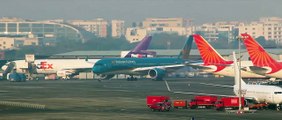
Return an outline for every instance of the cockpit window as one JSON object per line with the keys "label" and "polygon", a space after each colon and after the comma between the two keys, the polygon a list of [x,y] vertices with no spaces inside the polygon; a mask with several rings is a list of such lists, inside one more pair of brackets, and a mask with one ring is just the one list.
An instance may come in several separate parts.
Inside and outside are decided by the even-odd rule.
{"label": "cockpit window", "polygon": [[282,92],[274,92],[274,94],[282,94]]}

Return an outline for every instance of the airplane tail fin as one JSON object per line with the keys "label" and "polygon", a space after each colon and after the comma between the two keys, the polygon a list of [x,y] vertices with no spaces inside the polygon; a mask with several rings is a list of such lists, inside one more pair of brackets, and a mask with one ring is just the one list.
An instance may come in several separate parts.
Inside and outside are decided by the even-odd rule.
{"label": "airplane tail fin", "polygon": [[136,47],[128,53],[125,57],[131,57],[131,54],[140,53],[145,50],[147,50],[150,43],[152,39],[152,36],[146,36],[140,41],[142,42],[138,43]]}
{"label": "airplane tail fin", "polygon": [[196,44],[198,48],[200,54],[205,65],[214,65],[219,64],[217,65],[224,64],[231,64],[232,62],[233,61],[228,61],[223,58],[207,41],[200,35],[196,34],[193,35],[193,36]]}
{"label": "airplane tail fin", "polygon": [[193,37],[191,34],[186,41],[183,48],[182,49],[179,54],[178,57],[179,58],[186,60],[188,60],[188,58],[190,54],[191,49],[192,47]]}
{"label": "airplane tail fin", "polygon": [[266,66],[272,68],[272,72],[278,71],[280,67],[281,69],[282,67],[282,66],[267,53],[263,47],[248,34],[246,33],[242,33],[244,34],[241,34],[243,41],[249,54],[251,60],[255,66],[262,67]]}

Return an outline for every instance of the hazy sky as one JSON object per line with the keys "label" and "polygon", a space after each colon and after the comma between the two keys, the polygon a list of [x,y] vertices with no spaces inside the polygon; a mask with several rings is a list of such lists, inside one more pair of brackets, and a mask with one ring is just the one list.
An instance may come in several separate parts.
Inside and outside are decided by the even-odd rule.
{"label": "hazy sky", "polygon": [[273,16],[282,17],[282,0],[1,0],[0,5],[0,17],[18,17],[37,20],[52,19],[62,18],[65,19],[94,19],[99,17],[104,18],[107,20],[116,19],[122,19],[126,21],[126,24],[130,24],[135,21],[139,22],[148,17],[180,17],[193,19],[194,23],[200,24],[205,22],[224,21],[236,21],[234,20],[244,21],[257,20],[261,17],[266,17]]}

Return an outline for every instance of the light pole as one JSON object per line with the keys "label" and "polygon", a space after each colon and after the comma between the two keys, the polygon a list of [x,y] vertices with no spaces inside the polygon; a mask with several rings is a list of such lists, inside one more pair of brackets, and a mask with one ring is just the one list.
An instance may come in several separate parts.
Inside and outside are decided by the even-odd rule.
{"label": "light pole", "polygon": [[[238,37],[239,43],[238,41],[239,55],[239,60],[238,58],[239,62],[239,92],[238,90],[239,97],[239,108],[238,112],[241,113],[242,111],[242,106],[241,99],[242,99],[241,95],[242,97],[241,92],[241,37],[240,36]],[[237,64],[236,62],[235,64]]]}

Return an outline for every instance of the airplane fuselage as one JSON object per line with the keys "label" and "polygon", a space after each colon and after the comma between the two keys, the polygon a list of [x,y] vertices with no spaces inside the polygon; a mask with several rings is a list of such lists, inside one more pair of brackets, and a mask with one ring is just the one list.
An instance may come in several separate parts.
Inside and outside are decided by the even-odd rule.
{"label": "airplane fuselage", "polygon": [[[206,66],[211,68],[203,71],[207,72],[210,72],[214,74],[219,75],[225,76],[234,77],[235,73],[234,72],[234,65],[232,64],[228,65],[226,65],[226,67],[219,71],[217,71],[217,66],[213,65]],[[261,75],[255,73],[250,70],[249,69],[248,67],[253,65],[251,61],[242,61],[241,64],[241,69],[242,67],[241,73],[241,77],[244,78],[266,78],[265,76]]]}
{"label": "airplane fuselage", "polygon": [[[242,88],[242,96],[246,98],[251,98],[255,100],[256,102],[260,103],[277,104],[281,104],[282,102],[282,88],[278,87],[279,86],[262,85],[252,85],[244,84],[246,85],[242,85],[241,90]],[[234,86],[234,93],[238,96],[239,96],[238,91],[239,91],[238,89],[239,87],[238,86]]]}
{"label": "airplane fuselage", "polygon": [[103,59],[96,62],[93,68],[93,72],[97,74],[120,74],[139,75],[145,75],[149,73],[145,72],[139,72],[143,70],[141,69],[146,67],[146,69],[147,69],[151,67],[152,69],[155,68],[162,68],[162,66],[175,65],[180,65],[184,66],[184,62],[182,59],[174,58],[105,58],[107,59]]}
{"label": "airplane fuselage", "polygon": [[[98,61],[98,59],[92,59],[88,61],[85,61],[85,59],[45,59],[47,60],[41,59],[37,59],[39,60],[35,60],[33,64],[35,65],[34,68],[35,66],[36,73],[43,74],[48,74],[57,73],[58,71],[69,70],[69,71],[79,69],[89,69],[90,72],[92,68],[96,61]],[[17,60],[12,62],[16,63],[15,64],[15,68],[17,73],[25,73],[28,67],[27,61],[26,63],[25,60]],[[9,63],[2,67],[2,69],[8,68],[7,67]]]}

